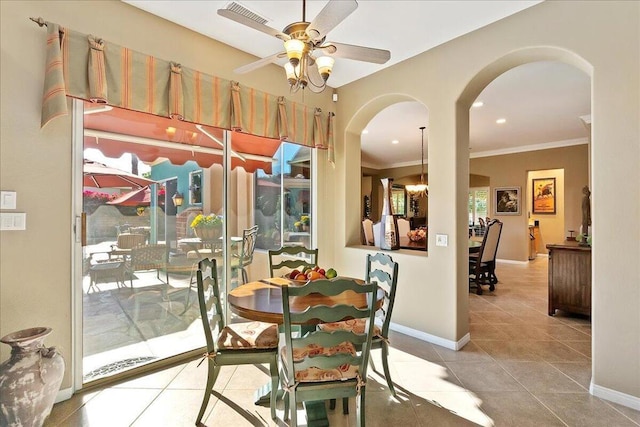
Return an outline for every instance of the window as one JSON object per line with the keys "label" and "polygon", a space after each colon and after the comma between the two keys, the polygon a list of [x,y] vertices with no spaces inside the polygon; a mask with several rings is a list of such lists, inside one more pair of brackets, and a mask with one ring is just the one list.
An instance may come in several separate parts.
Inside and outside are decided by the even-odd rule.
{"label": "window", "polygon": [[469,188],[469,202],[468,206],[469,220],[469,225],[478,224],[478,218],[486,218],[489,214],[489,188],[486,187]]}
{"label": "window", "polygon": [[192,205],[198,205],[202,204],[202,170],[197,170],[189,173],[189,203]]}
{"label": "window", "polygon": [[404,186],[398,185],[393,185],[391,191],[391,207],[393,215],[406,216],[406,192]]}
{"label": "window", "polygon": [[259,227],[256,247],[262,249],[273,249],[278,248],[282,245],[299,245],[309,248],[311,244],[311,148],[284,142],[274,156],[274,162],[272,168],[272,174],[266,174],[262,169],[255,172],[255,222]]}

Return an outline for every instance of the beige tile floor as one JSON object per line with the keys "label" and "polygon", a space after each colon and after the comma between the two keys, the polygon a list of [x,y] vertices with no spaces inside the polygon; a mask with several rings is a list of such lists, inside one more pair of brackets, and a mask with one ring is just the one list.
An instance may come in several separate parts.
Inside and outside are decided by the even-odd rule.
{"label": "beige tile floor", "polygon": [[[456,352],[397,333],[391,335],[391,374],[399,392],[397,400],[390,396],[383,378],[372,372],[367,387],[366,421],[369,426],[597,426],[617,427],[640,425],[640,412],[593,397],[588,392],[591,373],[590,342],[591,327],[589,319],[558,313],[554,318],[547,315],[546,258],[539,258],[527,265],[499,264],[497,271],[500,281],[495,292],[482,295],[469,294],[471,341],[463,350]],[[199,408],[206,379],[206,363],[198,367],[198,361],[191,362],[99,390],[79,394],[55,406],[46,426],[191,426]],[[263,366],[223,367],[215,387],[218,393],[211,397],[204,421],[207,426],[240,426],[285,425],[281,401],[278,406],[278,420],[270,420],[268,407],[253,405],[253,391],[266,382],[268,377]],[[355,405],[352,398],[349,415],[342,415],[341,404],[334,410],[328,410],[331,426],[355,426]],[[374,351],[374,359],[380,367],[378,351]],[[299,420],[305,421],[301,409]]]}

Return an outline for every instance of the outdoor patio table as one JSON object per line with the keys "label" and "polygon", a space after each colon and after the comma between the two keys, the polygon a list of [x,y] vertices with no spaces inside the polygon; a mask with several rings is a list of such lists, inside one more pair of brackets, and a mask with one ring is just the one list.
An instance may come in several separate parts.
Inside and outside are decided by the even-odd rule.
{"label": "outdoor patio table", "polygon": [[90,283],[87,291],[87,295],[93,288],[94,291],[101,291],[97,286],[98,281],[103,281],[107,279],[115,279],[119,287],[126,287],[124,280],[124,261],[104,261],[91,265],[89,268]]}

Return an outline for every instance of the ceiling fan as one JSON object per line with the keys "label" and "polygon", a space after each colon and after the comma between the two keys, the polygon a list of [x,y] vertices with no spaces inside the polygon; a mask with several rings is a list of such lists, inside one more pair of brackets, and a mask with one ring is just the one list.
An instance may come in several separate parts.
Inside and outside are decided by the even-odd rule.
{"label": "ceiling fan", "polygon": [[270,63],[277,63],[280,58],[288,58],[285,69],[292,93],[307,88],[316,93],[322,92],[326,87],[326,83],[331,73],[334,62],[333,57],[349,59],[380,64],[386,63],[390,58],[390,52],[386,50],[326,41],[327,33],[339,24],[359,6],[356,0],[330,0],[314,19],[310,22],[306,22],[306,0],[302,0],[302,21],[288,24],[281,32],[251,18],[252,13],[245,14],[233,9],[218,9],[217,13],[224,17],[277,38],[284,41],[284,50],[233,70],[240,74],[250,72]]}

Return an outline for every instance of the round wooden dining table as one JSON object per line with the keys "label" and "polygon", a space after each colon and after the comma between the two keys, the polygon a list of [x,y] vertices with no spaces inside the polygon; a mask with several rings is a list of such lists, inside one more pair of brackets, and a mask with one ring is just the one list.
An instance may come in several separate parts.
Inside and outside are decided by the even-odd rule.
{"label": "round wooden dining table", "polygon": [[[271,323],[283,324],[282,286],[298,286],[303,283],[283,278],[270,278],[244,284],[230,291],[228,297],[229,308],[236,314],[246,319]],[[338,304],[349,304],[363,309],[367,304],[364,294],[359,294],[349,291],[336,296],[325,296],[313,293],[305,296],[300,296],[291,300],[291,311],[304,311],[308,306],[321,305],[332,306]],[[383,305],[384,290],[379,288],[377,294],[376,310]],[[309,324],[313,324],[314,320],[310,320]]]}

